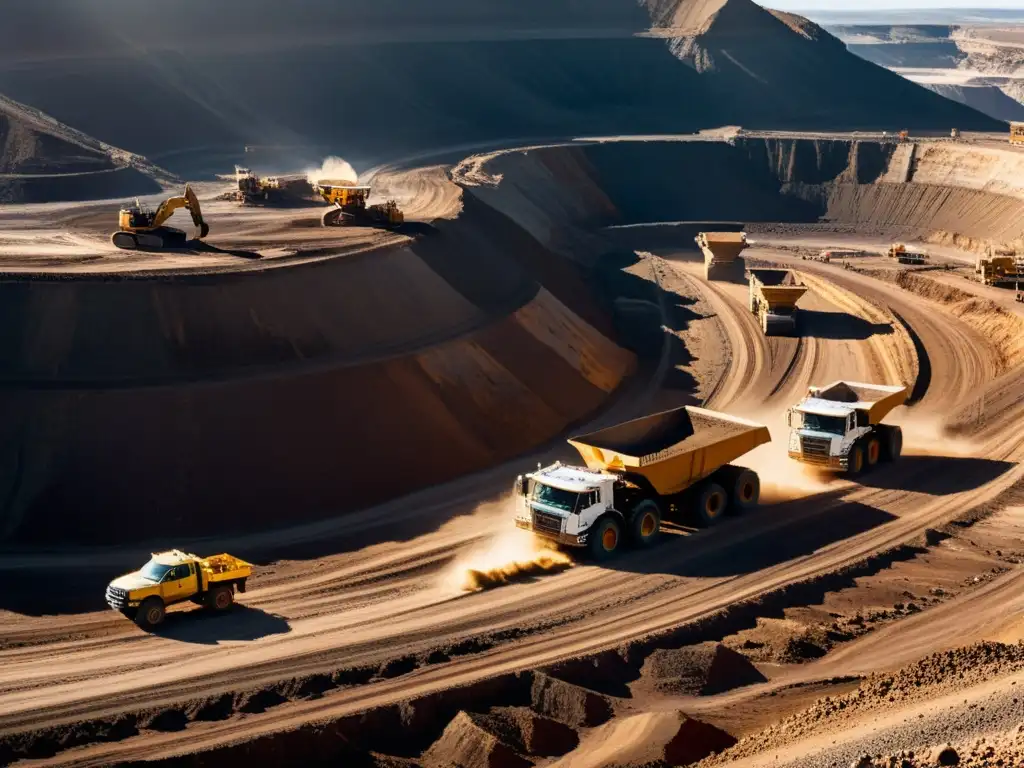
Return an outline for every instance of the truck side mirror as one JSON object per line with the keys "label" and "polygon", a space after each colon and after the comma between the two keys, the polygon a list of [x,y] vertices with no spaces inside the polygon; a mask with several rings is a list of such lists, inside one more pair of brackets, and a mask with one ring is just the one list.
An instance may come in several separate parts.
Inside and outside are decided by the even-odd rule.
{"label": "truck side mirror", "polygon": [[520,495],[524,497],[528,495],[529,487],[529,479],[525,477],[520,477],[519,480],[518,490]]}
{"label": "truck side mirror", "polygon": [[792,411],[786,411],[786,421],[788,428],[792,428],[793,424]]}

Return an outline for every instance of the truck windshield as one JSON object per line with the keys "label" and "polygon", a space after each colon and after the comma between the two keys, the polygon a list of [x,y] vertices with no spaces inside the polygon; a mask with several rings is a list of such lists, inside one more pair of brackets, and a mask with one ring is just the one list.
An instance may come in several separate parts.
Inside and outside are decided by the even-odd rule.
{"label": "truck windshield", "polygon": [[158,563],[158,562],[151,560],[141,569],[140,573],[143,578],[158,583],[163,579],[167,572],[171,570],[172,566]]}
{"label": "truck windshield", "polygon": [[579,493],[567,491],[550,486],[537,483],[534,487],[532,500],[570,513],[575,510],[576,505]]}
{"label": "truck windshield", "polygon": [[815,431],[837,435],[845,435],[847,422],[846,417],[835,416],[831,416],[809,413],[799,413],[798,415],[802,422],[802,428],[811,431]]}

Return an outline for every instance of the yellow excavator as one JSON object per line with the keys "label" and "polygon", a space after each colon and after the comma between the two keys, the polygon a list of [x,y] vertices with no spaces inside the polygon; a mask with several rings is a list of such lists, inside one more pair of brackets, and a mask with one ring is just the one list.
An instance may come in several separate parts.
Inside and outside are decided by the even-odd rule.
{"label": "yellow excavator", "polygon": [[192,220],[198,231],[197,238],[202,239],[208,235],[209,227],[203,218],[199,202],[190,185],[186,185],[183,195],[169,198],[161,203],[155,211],[136,200],[134,204],[121,208],[119,216],[119,230],[111,235],[111,242],[118,248],[130,250],[140,249],[149,250],[158,250],[183,247],[189,238],[184,231],[164,225],[177,209],[186,208],[190,213]]}
{"label": "yellow excavator", "polygon": [[334,206],[322,215],[321,222],[323,226],[365,226],[389,228],[398,227],[404,223],[404,215],[395,201],[390,200],[382,204],[366,205],[372,187],[355,185],[350,183],[322,181],[313,185],[316,192],[322,196],[325,201]]}

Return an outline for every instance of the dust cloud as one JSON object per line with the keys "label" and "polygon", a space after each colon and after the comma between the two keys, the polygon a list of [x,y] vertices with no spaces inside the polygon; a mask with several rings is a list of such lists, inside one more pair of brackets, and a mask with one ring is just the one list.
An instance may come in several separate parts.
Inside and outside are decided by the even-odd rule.
{"label": "dust cloud", "polygon": [[320,168],[307,171],[307,180],[312,184],[317,184],[321,181],[347,182],[353,184],[358,182],[359,175],[350,164],[342,158],[335,156],[330,156],[324,160]]}
{"label": "dust cloud", "polygon": [[947,429],[944,417],[921,415],[905,412],[893,418],[892,422],[899,425],[903,431],[904,439],[904,454],[930,456],[967,457],[978,455],[982,449],[976,442],[966,437],[953,434]]}
{"label": "dust cloud", "polygon": [[834,488],[835,484],[843,481],[834,475],[790,459],[788,455],[789,430],[784,412],[756,412],[744,413],[744,417],[768,426],[772,439],[770,443],[760,446],[736,462],[756,471],[760,477],[762,488],[762,500],[766,502],[779,502],[802,498],[824,492]]}
{"label": "dust cloud", "polygon": [[454,562],[443,574],[443,587],[453,592],[469,592],[487,590],[522,578],[545,573],[555,573],[572,567],[573,563],[570,557],[529,533],[515,528],[513,518],[513,498],[509,496],[502,500],[479,508],[472,517],[472,525],[480,527],[485,533],[480,543]]}

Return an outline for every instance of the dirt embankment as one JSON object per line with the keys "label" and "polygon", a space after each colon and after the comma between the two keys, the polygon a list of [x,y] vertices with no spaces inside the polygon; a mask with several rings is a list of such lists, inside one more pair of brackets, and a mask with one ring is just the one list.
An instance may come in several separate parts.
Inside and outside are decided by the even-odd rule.
{"label": "dirt embankment", "polygon": [[105,144],[59,122],[38,111],[0,95],[0,203],[23,203],[84,200],[125,195],[141,195],[161,191],[161,182],[172,179],[170,175],[141,158]]}
{"label": "dirt embankment", "polygon": [[599,226],[681,221],[823,223],[955,243],[960,247],[981,251],[991,243],[1024,245],[1024,186],[1020,182],[1024,154],[1011,150],[941,142],[899,145],[891,142],[814,138],[739,137],[731,144],[721,141],[640,142],[631,140],[549,147],[471,158],[455,169],[456,177],[472,186],[471,191],[532,231],[551,232],[561,220],[584,230]]}
{"label": "dirt embankment", "polygon": [[[0,538],[41,541],[113,541],[190,531],[201,521],[204,535],[270,526],[361,508],[492,465],[542,444],[602,405],[634,367],[633,355],[613,342],[610,315],[589,291],[585,273],[562,260],[506,218],[471,200],[457,219],[438,224],[438,233],[402,247],[304,265],[235,274],[124,278],[12,279],[0,283],[7,334],[4,338],[3,468],[0,472]],[[148,513],[140,519],[137,506],[144,497]]]}
{"label": "dirt embankment", "polygon": [[997,372],[1002,374],[1018,368],[1024,361],[1024,318],[991,300],[911,272],[887,270],[876,270],[868,273],[874,277],[894,283],[905,290],[941,304],[953,315],[975,329],[990,341],[997,354]]}

